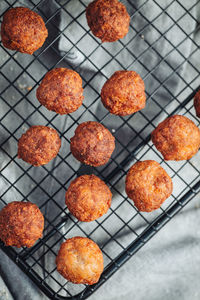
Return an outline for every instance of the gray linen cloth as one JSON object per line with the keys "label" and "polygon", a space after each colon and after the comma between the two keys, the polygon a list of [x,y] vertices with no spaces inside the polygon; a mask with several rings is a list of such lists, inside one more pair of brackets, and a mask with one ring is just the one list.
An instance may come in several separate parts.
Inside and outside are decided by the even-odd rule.
{"label": "gray linen cloth", "polygon": [[[113,133],[117,139],[125,145],[140,131],[140,137],[145,138],[166,115],[164,111],[156,118],[161,108],[168,104],[166,111],[170,112],[199,85],[198,72],[200,68],[199,50],[195,51],[199,44],[200,36],[195,19],[200,20],[200,1],[172,1],[166,0],[156,1],[123,1],[132,16],[130,32],[121,42],[106,44],[92,52],[99,45],[80,25],[89,30],[85,19],[84,8],[90,1],[70,0],[72,1],[45,1],[39,8],[48,18],[63,4],[63,9],[48,23],[49,35],[47,43],[51,43],[59,33],[55,26],[65,31],[53,46],[56,53],[52,50],[41,58],[42,62],[50,68],[59,60],[59,53],[66,58],[58,66],[75,68],[83,78],[84,85],[86,80],[92,79],[85,87],[85,96],[84,105],[91,106],[87,113],[83,107],[71,115],[80,123],[86,120],[95,120],[95,116],[101,118],[107,113],[99,100],[91,104],[99,96],[93,89],[99,92],[106,79],[115,71],[123,67],[137,71],[144,79],[148,98],[147,105],[143,111],[130,118],[124,118],[134,131],[128,126],[124,126],[117,132],[118,126],[123,123],[120,117],[108,115],[103,122]],[[146,299],[200,299],[199,272],[200,222],[200,213],[199,196],[197,195],[183,210],[96,292],[90,299]],[[0,257],[0,299],[47,299],[35,286],[2,251]],[[47,125],[47,121],[37,112],[33,113],[33,107],[24,99],[15,109],[24,117],[31,115],[27,123],[23,123],[16,114],[9,114],[2,122],[12,133],[18,125],[23,124],[15,134],[16,139],[31,125],[38,124]],[[72,117],[56,116],[39,105],[35,97],[35,88],[26,97],[45,115],[63,134],[73,123]],[[38,187],[32,194],[28,193],[37,185],[27,175],[15,184],[19,190],[28,195],[28,200],[40,205],[49,198]],[[173,171],[178,169],[185,162],[163,162],[162,165],[173,178],[175,197],[185,188],[184,183]],[[64,207],[64,188],[54,196],[57,185],[53,177],[49,176],[41,184],[42,188],[48,191],[48,195]],[[188,185],[195,176],[193,166],[198,169],[200,155],[198,153],[180,173]],[[30,168],[29,173],[38,182],[54,167],[61,161],[58,156],[54,161],[42,168]],[[73,175],[69,166],[61,164],[52,174],[64,184],[69,177]],[[28,87],[34,85],[33,79],[24,72],[15,84],[26,95]],[[50,200],[42,211],[51,222],[60,211],[60,208]],[[27,69],[36,80],[40,80],[46,70],[38,60]],[[11,163],[2,174],[14,182],[21,174],[19,168],[15,163]],[[143,159],[154,159],[161,163],[161,156],[147,146],[135,157],[139,159],[144,153]],[[20,71],[12,60],[2,71],[13,81]],[[81,174],[95,171],[80,165],[71,155],[65,161]],[[22,97],[11,87],[4,94],[4,98],[12,106]],[[49,272],[55,268],[55,256],[48,252],[41,263]],[[23,200],[22,196],[13,188],[3,196],[3,201]],[[16,140],[11,139],[3,146],[11,156],[15,156],[17,151]],[[128,204],[118,211],[122,218],[131,218],[134,209]],[[136,138],[116,160],[120,162],[141,140]],[[33,60],[29,55],[16,54],[15,59],[25,66]],[[107,239],[101,231],[96,231],[96,235],[91,236],[101,247]],[[119,253],[116,245],[108,244],[105,251],[114,258]],[[110,217],[107,224],[110,232],[115,233],[119,224]],[[134,237],[127,229],[122,235],[122,242],[129,244]],[[139,233],[145,228],[145,223],[140,219],[131,226]],[[64,158],[69,151],[69,144],[63,139],[60,154]],[[0,167],[4,167],[10,158],[1,150]],[[121,202],[121,197],[113,190],[113,209]],[[4,178],[0,176],[0,186],[3,193],[9,185]],[[116,185],[118,190],[124,195],[124,177]],[[148,220],[152,220],[161,212],[159,210],[153,213],[144,215]],[[110,61],[112,55],[116,54],[123,46],[129,42],[127,49],[120,52],[114,60]],[[96,222],[92,224],[82,224],[84,230],[89,233]],[[8,108],[2,100],[0,114],[4,115]],[[72,137],[76,124],[64,136],[68,139]],[[30,1],[19,1],[15,5],[32,6]],[[62,283],[66,282],[55,270],[53,276]],[[49,278],[47,282],[53,289],[57,287],[54,280]],[[185,114],[197,124],[199,122],[183,109],[181,113]],[[8,133],[2,129],[1,142],[7,139]],[[0,63],[3,64],[6,55],[1,48]],[[8,82],[2,78],[0,90],[4,90]],[[64,234],[72,223],[68,222],[60,231]],[[67,237],[82,233],[79,229],[74,229]],[[34,258],[39,257],[47,248],[41,247]],[[0,11],[7,8],[5,1],[0,1]],[[25,170],[30,166],[15,159]],[[35,269],[41,276],[46,276],[37,265]],[[67,284],[69,291],[76,291],[77,287]],[[113,164],[103,172],[104,176],[112,170]],[[118,154],[121,149],[118,143],[113,157]],[[174,199],[170,198],[162,207],[166,207]],[[50,241],[51,245],[57,240],[59,233]],[[59,250],[60,241],[54,248],[55,253]],[[72,16],[78,16],[77,22],[72,22]],[[182,63],[194,52],[188,63]],[[147,124],[147,120],[153,124],[141,130]],[[148,25],[148,20],[154,20],[152,25]],[[160,81],[165,81],[164,86],[160,86]],[[166,38],[159,38],[163,32]],[[173,45],[178,45],[177,50],[173,49]],[[168,29],[173,25],[175,20],[179,23]],[[147,76],[149,70],[154,70],[151,74]],[[135,35],[143,28],[141,34]],[[84,54],[90,58],[84,59]],[[104,256],[106,264],[108,259]],[[77,47],[71,47],[77,43]],[[187,39],[183,42],[187,34]]]}

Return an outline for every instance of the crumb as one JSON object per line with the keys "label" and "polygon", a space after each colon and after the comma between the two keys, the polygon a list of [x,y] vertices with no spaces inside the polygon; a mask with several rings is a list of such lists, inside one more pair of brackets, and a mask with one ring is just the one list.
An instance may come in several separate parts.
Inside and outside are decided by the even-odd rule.
{"label": "crumb", "polygon": [[19,88],[23,90],[24,89],[28,87],[24,84],[20,84],[19,82],[18,86]]}
{"label": "crumb", "polygon": [[144,35],[143,34],[140,36],[142,40],[143,38],[144,40]]}
{"label": "crumb", "polygon": [[27,88],[26,86],[27,91],[30,91],[32,88],[32,86],[28,86]]}

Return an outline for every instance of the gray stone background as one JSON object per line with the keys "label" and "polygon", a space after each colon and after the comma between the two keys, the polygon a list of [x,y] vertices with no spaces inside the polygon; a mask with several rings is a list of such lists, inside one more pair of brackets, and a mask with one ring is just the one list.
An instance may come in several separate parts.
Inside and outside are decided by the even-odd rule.
{"label": "gray stone background", "polygon": [[[129,34],[120,42],[100,46],[91,54],[98,45],[98,40],[92,38],[86,23],[84,11],[85,7],[90,1],[49,1],[45,0],[38,8],[40,14],[49,18],[58,8],[59,13],[47,23],[49,35],[46,45],[53,44],[39,59],[34,61],[35,55],[39,54],[41,50],[33,56],[4,51],[2,46],[0,50],[1,82],[0,116],[1,120],[0,141],[1,145],[0,160],[1,175],[0,179],[1,195],[1,204],[16,200],[28,200],[41,205],[47,202],[41,209],[49,221],[54,222],[55,215],[60,214],[64,203],[65,184],[73,173],[71,167],[80,174],[87,172],[95,172],[95,170],[81,166],[71,155],[66,155],[69,151],[69,140],[77,126],[73,121],[93,120],[104,117],[103,124],[109,128],[118,140],[113,157],[119,162],[129,154],[152,130],[164,118],[199,85],[200,54],[199,47],[200,36],[198,28],[198,22],[200,15],[200,1],[193,0],[173,1],[166,0],[156,1],[151,0],[123,1],[132,17]],[[199,254],[200,244],[200,215],[199,194],[149,242],[90,298],[98,300],[103,299],[162,299],[200,299],[199,272],[200,258]],[[47,71],[44,65],[50,70],[56,62],[58,66],[75,68],[83,78],[85,99],[83,107],[68,117],[59,116],[41,107],[35,97],[35,81],[39,81]],[[116,70],[123,67],[137,71],[144,78],[147,95],[147,106],[143,111],[131,117],[121,118],[107,114],[99,99],[95,101],[105,80]],[[45,167],[33,168],[16,158],[17,140],[28,127],[37,123],[57,127],[62,138],[62,148],[59,156]],[[0,299],[47,299],[38,289],[10,260],[1,250],[0,255]],[[179,197],[198,175],[200,157],[199,152],[189,163],[181,162],[164,162],[159,154],[150,143],[138,153],[130,164],[139,159],[154,159],[161,163],[173,179],[174,187],[173,196],[163,204],[162,209],[167,208],[175,197]],[[53,249],[56,254],[62,241],[56,242],[62,233],[65,238],[76,235],[83,235],[82,228],[88,235],[98,223],[81,224],[66,234],[67,230],[75,223],[73,218],[48,242],[48,246],[56,244]],[[124,196],[124,175],[118,183],[114,180],[109,183],[114,184],[112,210],[122,201],[120,193]],[[136,212],[132,203],[127,198],[123,205],[116,211],[124,221],[129,220]],[[119,218],[115,218],[110,209],[108,220],[102,224],[113,235],[122,224]],[[46,271],[55,270],[55,256],[49,250],[41,262]],[[138,213],[130,225],[139,235],[146,227],[146,223]],[[136,237],[126,228],[118,239],[125,247]],[[180,111],[199,125],[199,121],[195,117],[192,101]],[[117,244],[109,243],[103,250],[113,258],[122,250]],[[103,230],[98,230],[91,236],[102,248],[107,238]],[[112,161],[106,168],[99,168],[98,171],[105,177],[116,165]],[[15,6],[25,5],[31,8],[40,1],[16,1]],[[14,1],[1,0],[0,5],[1,15]],[[150,214],[142,214],[150,222],[163,211],[159,210]],[[49,278],[45,281],[54,289],[58,288],[54,280]],[[62,283],[66,281],[55,271],[52,276]],[[42,276],[46,276],[40,266],[36,264],[34,269]],[[41,247],[35,255],[36,260],[48,247]],[[67,283],[68,290],[75,293],[79,288]],[[123,149],[119,142],[127,146],[117,158],[117,154]],[[113,61],[110,54],[115,54],[122,50]],[[7,78],[15,85],[7,88],[8,82]],[[61,36],[55,26],[64,31]],[[31,77],[17,63],[26,68]],[[25,169],[32,179],[21,171]],[[105,264],[110,261],[104,254]],[[48,173],[52,168],[54,177]],[[8,60],[10,54],[14,55],[13,59]],[[66,58],[58,63],[64,54]],[[74,43],[78,46],[70,50]],[[71,19],[78,16],[77,22]],[[40,188],[36,185],[41,179]],[[135,137],[133,143],[128,142]],[[105,221],[103,216],[99,222]],[[61,11],[59,5],[64,5]],[[122,45],[128,45],[125,50]],[[122,129],[117,130],[120,124]],[[85,55],[90,57],[85,60]],[[88,85],[85,80],[90,80]],[[135,136],[140,131],[139,137]],[[5,192],[9,186],[9,192]],[[13,137],[9,138],[12,132]],[[164,81],[164,85],[159,84]],[[89,111],[84,110],[89,107]],[[178,175],[174,173],[178,170]],[[15,186],[10,185],[14,182]]]}

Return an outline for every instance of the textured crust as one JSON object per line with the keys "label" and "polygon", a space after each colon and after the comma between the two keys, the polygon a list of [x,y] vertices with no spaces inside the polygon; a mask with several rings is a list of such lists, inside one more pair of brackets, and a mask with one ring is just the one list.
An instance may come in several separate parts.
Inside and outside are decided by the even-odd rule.
{"label": "textured crust", "polygon": [[12,50],[16,50],[20,52],[25,53],[31,54],[41,47],[45,41],[48,35],[48,32],[45,26],[43,19],[36,13],[28,8],[24,7],[18,7],[9,9],[3,16],[3,21],[1,27],[1,36],[3,45],[7,48]]}
{"label": "textured crust", "polygon": [[195,94],[194,101],[194,105],[196,113],[196,116],[200,118],[200,90]]}
{"label": "textured crust", "polygon": [[18,202],[11,202],[3,208],[0,212],[0,239],[4,242],[6,246],[14,246],[19,248],[23,246],[32,247],[37,240],[42,237],[44,226],[44,218],[38,207],[34,203]]}
{"label": "textured crust", "polygon": [[87,238],[81,237],[73,237],[73,238],[66,240],[61,246],[56,259],[56,263],[58,272],[65,278],[70,281],[76,284],[87,284],[91,285],[99,281],[99,279],[104,267],[103,264],[103,256],[101,251],[97,244],[91,240]]}
{"label": "textured crust", "polygon": [[124,37],[129,31],[130,17],[127,11],[125,6],[117,0],[96,0],[89,4],[86,10],[86,16],[88,24],[92,32],[96,37],[100,38],[102,42],[113,42],[118,40]]}
{"label": "textured crust", "polygon": [[140,75],[133,71],[117,71],[112,75],[110,79],[107,80],[103,87],[101,91],[101,99],[104,106],[108,109],[110,113],[123,116],[127,115],[132,114],[144,108],[146,103],[145,88],[144,83]]}
{"label": "textured crust", "polygon": [[61,146],[61,141],[59,136],[56,130],[52,128],[47,127],[38,125],[39,126],[33,126],[28,129],[21,137],[18,142],[18,158],[22,159],[26,162],[34,166],[40,166],[46,164],[50,161],[57,156],[58,153]]}
{"label": "textured crust", "polygon": [[151,160],[141,161],[134,164],[130,169],[127,175],[126,180],[126,192],[129,198],[133,200],[134,204],[138,209],[139,211],[150,212],[154,210],[159,208],[164,201],[171,195],[173,187],[172,181],[170,177],[164,169],[160,165],[160,164],[155,161]]}
{"label": "textured crust", "polygon": [[200,131],[196,125],[189,119],[187,117],[178,115],[173,116],[168,118],[159,124],[156,129],[152,133],[152,140],[157,149],[157,150],[161,152],[165,160],[187,160],[194,156],[197,152],[200,146]]}
{"label": "textured crust", "polygon": [[81,162],[95,167],[103,165],[107,163],[111,156],[114,150],[115,146],[115,139],[109,131],[101,124],[97,122],[88,121],[81,124],[76,128],[74,137],[71,138],[71,146],[70,144],[71,151],[75,158]]}
{"label": "textured crust", "polygon": [[64,68],[57,68],[50,71],[46,74],[36,92],[37,98],[41,104],[45,106],[49,110],[54,111],[57,113],[62,115],[71,113],[77,110],[82,104],[83,99],[83,95],[82,80],[78,73],[72,70]]}
{"label": "textured crust", "polygon": [[89,222],[99,218],[107,212],[110,207],[112,198],[112,193],[108,187],[101,179],[94,175],[83,175],[79,177],[72,181],[66,193],[66,204],[70,212],[80,221]]}

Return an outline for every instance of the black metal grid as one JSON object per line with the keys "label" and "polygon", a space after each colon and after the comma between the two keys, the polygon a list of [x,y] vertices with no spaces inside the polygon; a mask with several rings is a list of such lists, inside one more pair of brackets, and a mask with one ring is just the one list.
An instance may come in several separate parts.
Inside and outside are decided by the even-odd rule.
{"label": "black metal grid", "polygon": [[[1,179],[7,187],[1,191],[1,205],[6,205],[10,194],[13,190],[18,201],[32,201],[37,200],[38,190],[44,199],[39,206],[45,216],[45,226],[44,237],[35,246],[30,249],[17,250],[0,244],[1,248],[51,299],[85,299],[97,289],[154,235],[166,223],[193,198],[200,188],[199,169],[192,160],[172,164],[163,160],[150,141],[150,133],[157,124],[157,121],[175,113],[186,115],[197,124],[200,124],[194,113],[192,99],[198,87],[199,72],[193,62],[193,55],[200,52],[198,44],[193,40],[193,36],[199,29],[199,24],[195,17],[194,10],[200,5],[200,1],[193,1],[186,7],[178,0],[167,1],[163,7],[158,0],[146,0],[137,5],[137,1],[123,1],[131,16],[130,32],[126,38],[117,42],[114,54],[109,44],[102,44],[91,33],[85,22],[85,4],[82,0],[54,1],[57,5],[53,11],[44,10],[46,0],[29,0],[27,4],[30,8],[39,12],[43,17],[49,30],[55,33],[46,41],[45,45],[24,64],[23,55],[7,50],[1,46],[0,51],[1,81],[0,100],[4,108],[4,114],[0,114],[0,129],[4,136],[0,139],[1,154],[5,155],[5,162],[1,168]],[[26,127],[40,123],[51,126],[59,132],[65,147],[69,149],[70,138],[74,130],[85,118],[92,119],[102,123],[112,131],[116,139],[116,151],[108,164],[100,168],[81,169],[78,164],[71,165],[72,157],[70,151],[62,151],[53,162],[40,168],[40,173],[34,168],[18,160],[15,146],[11,149],[8,144],[17,145],[17,140]],[[61,279],[57,273],[55,265],[51,270],[47,269],[43,263],[46,257],[50,257],[54,260],[58,249],[63,239],[76,235],[86,236],[96,241],[103,251],[105,263],[105,269],[99,282],[93,286],[75,286]],[[106,81],[109,68],[114,65],[119,69],[139,69],[146,85],[147,102],[149,106],[154,107],[154,114],[148,115],[148,108],[134,115],[122,118],[110,115],[106,110],[101,110],[101,116],[95,114],[99,101],[99,89],[94,87],[93,80],[100,75]],[[179,182],[180,191],[175,188],[172,196],[159,210],[152,214],[140,213],[127,198],[121,187],[129,166],[136,161],[151,158],[157,160],[168,172],[174,181]],[[45,73],[50,69],[57,66],[68,66],[81,73],[84,84],[84,90],[94,94],[93,100],[89,104],[85,100],[83,105],[77,112],[66,117],[47,112],[37,101],[32,101],[35,90]],[[102,178],[112,189],[114,195],[111,209],[105,216],[87,226],[70,215],[63,204],[64,193],[71,180],[84,172],[93,172]],[[75,21],[81,36],[76,40],[69,37],[66,32]],[[149,4],[157,6],[159,12],[149,20],[143,12]],[[195,28],[188,33],[181,24],[186,16],[197,23]],[[71,46],[64,54],[58,50],[58,42],[60,37],[64,37]],[[167,28],[160,27],[157,23],[164,13],[171,20],[171,25]],[[167,36],[175,26],[181,32],[177,44]],[[69,57],[73,57],[77,50],[84,58],[79,65],[70,64]],[[186,65],[193,70],[193,76],[188,79],[182,76],[180,70]],[[157,47],[162,39],[169,44],[168,51],[162,56]],[[107,61],[101,66],[97,65],[92,56],[98,54],[107,56]],[[65,28],[61,28],[58,24],[61,11],[70,19]],[[189,56],[182,52],[181,47],[187,40],[191,41],[192,49]],[[80,72],[85,63],[90,64],[96,71],[89,75]],[[1,14],[1,18],[5,10],[13,6],[19,6],[19,1],[3,0],[5,9]],[[155,34],[155,41],[149,42],[145,35],[150,26]],[[73,14],[68,7],[72,1],[78,3],[80,10]],[[38,63],[44,70],[43,74],[36,75],[30,70],[31,66],[37,68]],[[50,202],[55,206],[55,212],[52,217],[45,213]],[[168,59],[175,53],[181,57],[177,64],[172,65]],[[11,102],[6,93],[9,89],[13,89],[13,93],[17,94],[17,100]],[[171,87],[171,83],[175,78],[179,78],[180,88],[175,91]],[[56,173],[58,168],[66,168],[66,178],[60,178]],[[12,113],[18,121],[13,124],[8,124],[4,121]],[[47,190],[43,187],[43,183],[49,180],[54,183],[54,189]],[[175,2],[180,8],[180,17],[173,16],[173,6]],[[27,76],[32,88],[25,86],[17,82]],[[153,67],[149,68],[147,61],[149,56],[158,59]],[[28,114],[19,109],[24,100],[29,107]],[[93,46],[89,53],[85,53],[84,46],[85,40]],[[143,42],[144,48],[139,54],[133,46]],[[157,71],[163,67],[167,68],[163,78],[157,75]],[[20,175],[16,178],[12,178],[10,172],[12,166]],[[185,180],[185,168],[191,172],[191,182]],[[158,100],[161,91],[167,100],[164,105]],[[134,24],[135,17],[141,19],[140,27],[135,29]],[[131,136],[128,143],[124,144],[124,131]],[[66,119],[67,124],[60,126],[61,117]],[[121,63],[124,54],[127,58],[127,64]],[[31,182],[27,189],[23,184],[26,177],[26,182]],[[157,86],[148,85],[149,80],[153,80]],[[113,223],[119,223],[118,228],[111,227]],[[132,212],[131,217],[126,215],[127,210]],[[49,61],[47,58],[49,54],[54,58]],[[138,129],[138,122],[144,125]],[[111,118],[113,126],[109,128]],[[14,75],[13,68],[18,70]]]}

